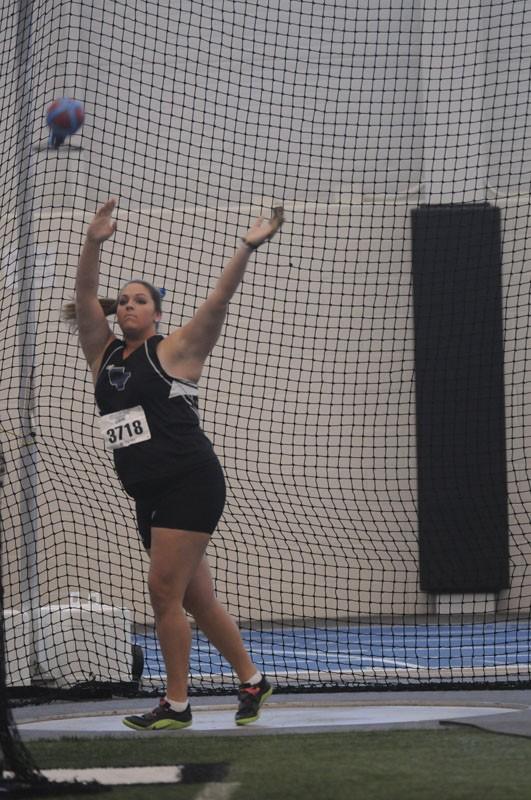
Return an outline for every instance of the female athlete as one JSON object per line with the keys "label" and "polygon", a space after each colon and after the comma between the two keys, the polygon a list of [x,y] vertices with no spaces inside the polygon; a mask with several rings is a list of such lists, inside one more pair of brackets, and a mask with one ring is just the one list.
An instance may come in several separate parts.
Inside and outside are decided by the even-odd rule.
{"label": "female athlete", "polygon": [[[142,730],[185,728],[192,724],[192,716],[188,696],[188,683],[191,631],[186,612],[233,667],[240,681],[236,723],[241,726],[257,720],[260,706],[273,690],[244,647],[236,622],[216,598],[205,550],[221,516],[225,500],[225,478],[211,443],[201,429],[198,413],[198,383],[206,360],[219,338],[230,301],[242,280],[249,257],[257,247],[272,237],[282,224],[282,209],[276,209],[271,220],[259,218],[243,238],[242,244],[226,264],[216,284],[190,321],[164,338],[156,333],[161,314],[161,295],[151,284],[135,280],[125,285],[112,307],[98,299],[100,246],[117,230],[112,215],[117,201],[111,199],[101,206],[88,227],[78,267],[74,311],[81,346],[93,374],[96,401],[101,415],[101,429],[107,449],[113,453],[116,470],[126,492],[135,499],[139,533],[150,557],[148,584],[157,633],[167,672],[166,695],[152,712],[124,718],[126,726]],[[115,337],[105,317],[115,311],[123,339]]]}

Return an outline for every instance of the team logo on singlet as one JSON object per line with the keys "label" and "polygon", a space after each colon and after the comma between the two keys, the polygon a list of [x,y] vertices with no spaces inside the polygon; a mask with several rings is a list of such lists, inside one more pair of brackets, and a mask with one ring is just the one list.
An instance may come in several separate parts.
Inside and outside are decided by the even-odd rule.
{"label": "team logo on singlet", "polygon": [[118,367],[110,365],[106,368],[107,370],[109,381],[112,386],[119,391],[123,391],[128,381],[131,376],[131,372],[126,372],[124,366]]}

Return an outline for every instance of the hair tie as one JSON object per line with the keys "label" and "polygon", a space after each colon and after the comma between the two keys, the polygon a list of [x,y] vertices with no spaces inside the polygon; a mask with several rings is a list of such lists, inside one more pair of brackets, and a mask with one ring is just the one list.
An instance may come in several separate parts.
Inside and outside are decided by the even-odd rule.
{"label": "hair tie", "polygon": [[166,289],[162,287],[158,289],[159,295],[160,293],[160,298],[163,299],[165,297],[166,293]]}

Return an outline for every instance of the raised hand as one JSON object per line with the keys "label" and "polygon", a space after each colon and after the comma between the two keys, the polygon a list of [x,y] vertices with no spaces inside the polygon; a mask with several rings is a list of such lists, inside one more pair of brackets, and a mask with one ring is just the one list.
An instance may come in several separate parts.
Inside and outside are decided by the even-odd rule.
{"label": "raised hand", "polygon": [[242,239],[247,245],[253,249],[258,248],[262,243],[271,239],[283,224],[284,219],[282,206],[274,208],[272,217],[268,220],[262,217],[258,218]]}
{"label": "raised hand", "polygon": [[117,201],[112,197],[98,209],[93,219],[87,229],[87,238],[97,243],[101,243],[112,236],[116,230],[118,224],[111,218]]}

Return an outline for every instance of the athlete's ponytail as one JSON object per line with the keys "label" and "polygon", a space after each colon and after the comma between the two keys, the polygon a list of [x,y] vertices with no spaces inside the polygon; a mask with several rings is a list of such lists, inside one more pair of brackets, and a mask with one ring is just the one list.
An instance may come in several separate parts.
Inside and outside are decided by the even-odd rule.
{"label": "athlete's ponytail", "polygon": [[[75,327],[77,322],[76,307],[75,302],[70,302],[63,305],[62,312],[62,319]],[[101,307],[105,316],[110,316],[116,313],[118,304],[116,299],[106,298],[98,298]]]}

